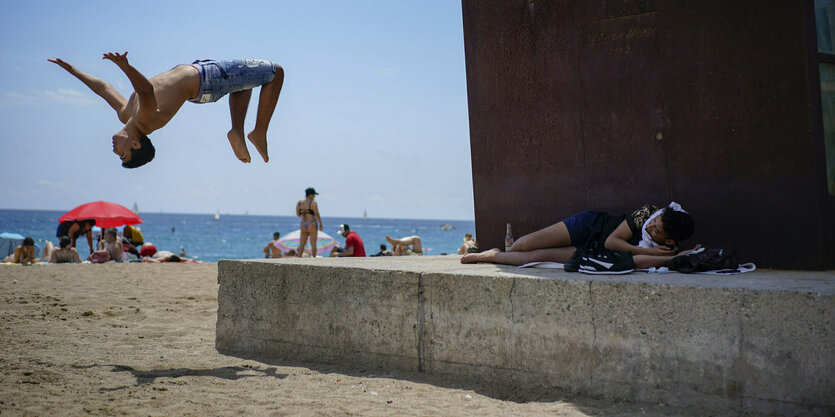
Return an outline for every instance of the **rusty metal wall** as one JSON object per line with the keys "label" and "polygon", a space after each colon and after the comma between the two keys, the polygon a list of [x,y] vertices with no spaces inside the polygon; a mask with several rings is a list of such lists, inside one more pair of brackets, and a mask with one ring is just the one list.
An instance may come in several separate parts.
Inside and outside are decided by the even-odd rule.
{"label": "rusty metal wall", "polygon": [[823,141],[819,127],[817,82],[811,2],[780,1],[568,0],[462,0],[477,238],[481,248],[502,247],[506,223],[511,223],[517,237],[559,221],[576,212],[591,208],[625,214],[644,204],[678,201],[696,217],[696,235],[682,245],[732,243],[745,261],[754,261],[761,267],[819,269],[835,267],[833,236],[833,198],[827,195]]}

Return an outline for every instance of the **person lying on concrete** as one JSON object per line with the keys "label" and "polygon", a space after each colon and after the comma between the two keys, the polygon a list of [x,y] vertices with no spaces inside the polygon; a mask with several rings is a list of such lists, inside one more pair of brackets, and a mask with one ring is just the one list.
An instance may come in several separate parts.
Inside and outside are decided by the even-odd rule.
{"label": "person lying on concrete", "polygon": [[346,224],[341,224],[338,231],[346,240],[345,247],[343,248],[337,245],[331,250],[330,257],[366,257],[363,241],[357,233],[350,230],[350,226]]}
{"label": "person lying on concrete", "polygon": [[135,168],[143,165],[153,159],[156,151],[147,136],[166,125],[174,116],[185,102],[204,103],[215,102],[228,93],[232,125],[227,137],[237,158],[244,163],[249,163],[251,158],[244,139],[244,122],[253,87],[261,86],[255,127],[246,137],[264,159],[268,163],[267,130],[283,85],[284,75],[282,67],[269,61],[248,59],[221,61],[207,60],[195,61],[190,65],[178,65],[168,71],[148,79],[129,63],[127,53],[104,53],[103,58],[111,61],[123,71],[131,83],[134,91],[127,100],[107,82],[81,71],[60,59],[47,59],[61,67],[77,78],[108,103],[116,112],[124,127],[113,135],[113,152],[119,156],[124,168]]}
{"label": "person lying on concrete", "polygon": [[282,258],[282,253],[281,249],[274,245],[279,240],[280,236],[280,232],[273,232],[273,240],[266,245],[263,250],[266,258]]}
{"label": "person lying on concrete", "polygon": [[632,254],[635,265],[639,268],[660,267],[674,257],[684,255],[693,250],[679,251],[677,244],[691,236],[694,231],[694,221],[691,215],[685,211],[676,203],[672,202],[669,206],[661,209],[647,204],[629,215],[613,216],[601,211],[585,211],[574,215],[558,223],[521,237],[515,241],[508,252],[502,252],[496,248],[480,253],[473,253],[462,256],[460,263],[477,263],[482,262],[512,265],[522,265],[533,262],[552,262],[567,263],[575,253],[596,244],[601,244],[610,250]]}
{"label": "person lying on concrete", "polygon": [[398,239],[394,239],[387,235],[385,236],[386,240],[391,244],[393,252],[393,256],[423,255],[423,250],[420,237],[418,236],[409,236]]}

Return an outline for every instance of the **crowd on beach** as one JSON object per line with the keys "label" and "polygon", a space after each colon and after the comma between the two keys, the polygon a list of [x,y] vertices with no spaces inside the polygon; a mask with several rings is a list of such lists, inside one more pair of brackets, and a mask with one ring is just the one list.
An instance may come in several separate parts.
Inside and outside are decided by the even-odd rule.
{"label": "crowd on beach", "polygon": [[[139,229],[130,225],[126,225],[121,233],[115,228],[103,228],[94,249],[93,238],[93,229],[96,220],[90,219],[82,220],[60,222],[56,235],[58,242],[57,246],[50,241],[46,242],[39,257],[32,237],[25,237],[21,244],[16,247],[12,253],[3,259],[3,263],[27,264],[46,263],[58,264],[65,263],[143,262],[150,263],[173,262],[197,263],[197,261],[186,257],[185,251],[181,250],[178,255],[166,250],[158,250],[153,243],[144,241],[144,237]],[[91,253],[87,258],[83,259],[76,248],[76,243],[81,236],[85,236]]]}

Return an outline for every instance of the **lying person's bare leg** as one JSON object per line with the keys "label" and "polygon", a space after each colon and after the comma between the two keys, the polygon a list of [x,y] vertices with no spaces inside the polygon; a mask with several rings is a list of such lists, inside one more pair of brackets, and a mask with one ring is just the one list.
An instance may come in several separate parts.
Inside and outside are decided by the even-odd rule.
{"label": "lying person's bare leg", "polygon": [[520,251],[502,252],[496,248],[483,252],[464,255],[460,260],[461,263],[493,263],[520,266],[532,262],[555,262],[564,263],[568,261],[575,251],[575,247],[563,247],[559,248],[538,249],[531,251]]}
{"label": "lying person's bare leg", "polygon": [[510,250],[513,251],[531,251],[537,249],[566,247],[571,246],[570,235],[564,222],[560,222],[555,224],[523,236],[515,241]]}
{"label": "lying person's bare leg", "polygon": [[393,246],[412,246],[412,250],[416,252],[422,252],[422,248],[420,238],[419,236],[411,236],[398,239],[394,239],[387,235],[385,237],[388,242]]}
{"label": "lying person's bare leg", "polygon": [[266,163],[269,159],[267,145],[267,132],[271,118],[275,109],[283,85],[284,77],[284,72],[282,67],[276,66],[275,78],[269,83],[262,86],[260,92],[256,123],[255,127],[247,136],[250,141],[255,147]]}
{"label": "lying person's bare leg", "polygon": [[229,103],[232,125],[231,129],[227,135],[233,150],[237,158],[246,164],[252,161],[244,139],[244,123],[248,106],[252,93],[252,89],[248,89],[229,94]]}

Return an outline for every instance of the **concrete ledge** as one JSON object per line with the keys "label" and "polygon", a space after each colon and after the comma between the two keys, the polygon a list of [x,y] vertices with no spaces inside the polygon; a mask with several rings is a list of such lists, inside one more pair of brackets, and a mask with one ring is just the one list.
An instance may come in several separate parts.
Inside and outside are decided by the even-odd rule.
{"label": "concrete ledge", "polygon": [[457,257],[426,257],[343,259],[299,259],[220,261],[218,267],[219,294],[216,347],[220,352],[271,356],[283,359],[412,370],[455,376],[489,378],[510,390],[563,390],[593,397],[745,412],[791,415],[831,415],[835,410],[835,336],[831,327],[835,312],[835,272],[766,271],[726,277],[676,274],[659,275],[589,276],[554,270],[532,270],[492,265],[460,265]]}

